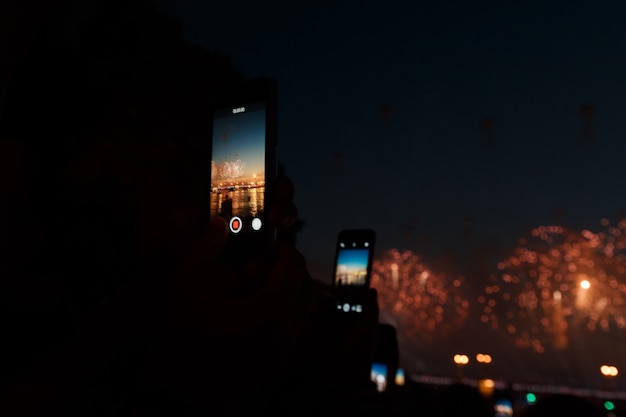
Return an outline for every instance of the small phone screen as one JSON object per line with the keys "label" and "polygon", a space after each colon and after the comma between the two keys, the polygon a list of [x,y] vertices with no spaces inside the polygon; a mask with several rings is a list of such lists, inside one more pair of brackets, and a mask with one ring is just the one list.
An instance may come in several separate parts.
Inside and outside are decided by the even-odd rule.
{"label": "small phone screen", "polygon": [[371,270],[372,252],[374,249],[374,239],[373,234],[360,232],[348,232],[340,234],[337,245],[336,262],[333,282],[339,298],[337,308],[345,312],[354,312],[359,313],[363,310],[362,299],[364,292],[369,286],[369,277]]}
{"label": "small phone screen", "polygon": [[403,369],[402,368],[398,368],[396,372],[395,379],[395,383],[397,386],[401,386],[405,385],[405,373]]}
{"label": "small phone screen", "polygon": [[511,400],[506,398],[498,398],[494,400],[494,413],[495,417],[508,417],[513,416],[513,408]]}
{"label": "small phone screen", "polygon": [[378,392],[384,392],[387,388],[387,380],[388,368],[386,364],[379,363],[373,362],[371,368],[371,380],[376,384],[376,388]]}
{"label": "small phone screen", "polygon": [[223,216],[229,224],[230,234],[236,234],[259,231],[264,228],[266,167],[266,107],[264,102],[253,102],[216,111],[213,116],[212,147],[210,190],[210,216]]}
{"label": "small phone screen", "polygon": [[349,247],[347,243],[341,242],[338,254],[335,278],[335,284],[338,286],[365,286],[367,283],[369,252],[368,248]]}

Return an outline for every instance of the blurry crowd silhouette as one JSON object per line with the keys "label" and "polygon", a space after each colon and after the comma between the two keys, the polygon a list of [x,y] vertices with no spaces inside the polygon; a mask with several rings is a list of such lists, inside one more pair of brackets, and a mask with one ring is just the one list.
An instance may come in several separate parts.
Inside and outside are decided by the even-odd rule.
{"label": "blurry crowd silhouette", "polygon": [[[225,237],[225,225],[207,217],[206,205],[208,97],[217,89],[246,79],[225,57],[182,41],[181,24],[143,0],[117,1],[54,2],[25,0],[6,3],[3,16],[0,170],[0,287],[4,354],[0,364],[0,416],[62,415],[67,416],[229,416],[280,415],[317,416],[494,416],[492,404],[473,387],[461,383],[433,391],[409,379],[401,386],[390,377],[385,392],[379,392],[369,373],[373,362],[385,363],[392,377],[400,364],[395,328],[378,321],[377,293],[372,289],[362,314],[350,318],[337,313],[329,277],[310,277],[305,260],[293,243],[302,223],[293,204],[294,185],[283,175],[276,190],[283,232],[293,237],[282,242],[275,260],[264,266],[263,286],[252,293],[241,291],[242,285],[218,259]],[[584,400],[569,415],[595,415]],[[547,403],[527,416],[554,415]]]}

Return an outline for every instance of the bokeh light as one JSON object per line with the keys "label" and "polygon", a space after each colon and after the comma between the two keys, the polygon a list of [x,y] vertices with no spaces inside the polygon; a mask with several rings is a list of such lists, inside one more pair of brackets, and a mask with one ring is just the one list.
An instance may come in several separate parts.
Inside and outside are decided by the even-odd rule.
{"label": "bokeh light", "polygon": [[619,372],[618,371],[617,367],[610,365],[603,365],[600,367],[600,371],[603,376],[612,377],[613,377],[617,376]]}
{"label": "bokeh light", "polygon": [[419,256],[408,250],[402,252],[396,249],[390,249],[374,261],[372,271],[372,285],[378,292],[380,309],[394,317],[395,324],[399,331],[406,336],[430,342],[446,336],[459,329],[467,319],[469,307],[469,300],[463,297],[461,289],[464,281],[464,277],[451,277],[433,270],[424,264]]}
{"label": "bokeh light", "polygon": [[548,346],[559,350],[567,346],[574,332],[607,332],[626,329],[626,220],[613,227],[606,218],[600,222],[606,229],[597,233],[587,230],[580,232],[571,231],[559,226],[543,226],[533,229],[528,237],[521,238],[514,254],[497,265],[498,272],[491,275],[490,280],[477,300],[482,308],[481,321],[511,338],[519,348],[530,348],[542,354]]}
{"label": "bokeh light", "polygon": [[469,358],[467,355],[463,354],[455,354],[453,358],[454,363],[458,365],[467,365],[469,362]]}
{"label": "bokeh light", "polygon": [[492,355],[479,353],[479,354],[476,355],[476,360],[478,363],[489,364],[492,362],[492,357],[490,356]]}

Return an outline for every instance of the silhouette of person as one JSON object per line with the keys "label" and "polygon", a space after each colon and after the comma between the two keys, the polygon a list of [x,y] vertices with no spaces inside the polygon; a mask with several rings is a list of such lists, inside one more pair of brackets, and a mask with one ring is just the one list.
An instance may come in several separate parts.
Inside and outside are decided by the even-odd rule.
{"label": "silhouette of person", "polygon": [[[35,16],[41,21],[31,26],[12,22],[11,28],[34,27],[14,61],[10,84],[3,92],[0,130],[0,168],[3,172],[0,194],[0,277],[4,299],[12,302],[1,320],[14,321],[4,328],[4,346],[13,353],[3,358],[0,415],[20,416],[51,415],[258,415],[260,410],[282,410],[285,397],[275,386],[324,404],[323,410],[336,409],[338,401],[358,397],[344,394],[349,386],[367,394],[372,341],[377,322],[376,294],[369,295],[370,310],[351,328],[330,317],[336,303],[325,303],[327,290],[312,279],[292,237],[280,240],[272,256],[248,264],[245,272],[263,284],[253,293],[242,295],[232,269],[220,262],[227,235],[227,223],[220,215],[207,220],[205,204],[209,162],[198,156],[202,154],[207,100],[213,88],[244,79],[225,59],[188,46],[180,38],[179,24],[142,1],[113,1],[82,9],[75,1],[53,6],[39,0],[39,5],[15,3],[29,13],[15,13],[19,17]],[[285,237],[298,222],[291,182],[283,177],[276,182],[274,204],[267,216]],[[307,401],[299,399],[290,405],[297,409]],[[350,408],[356,401],[343,401],[340,406]],[[40,205],[50,201],[44,217]]]}
{"label": "silhouette of person", "polygon": [[224,197],[224,199],[221,205],[220,215],[226,219],[227,220],[229,220],[233,215],[233,203],[232,199],[228,193],[226,193]]}
{"label": "silhouette of person", "polygon": [[455,383],[444,388],[435,398],[432,405],[432,415],[435,417],[493,417],[493,411],[490,403],[479,391],[476,387],[461,383]]}

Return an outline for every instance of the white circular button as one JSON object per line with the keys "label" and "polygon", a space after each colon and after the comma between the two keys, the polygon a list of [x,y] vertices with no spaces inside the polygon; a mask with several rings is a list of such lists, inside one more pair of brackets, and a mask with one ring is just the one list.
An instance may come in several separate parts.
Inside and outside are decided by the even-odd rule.
{"label": "white circular button", "polygon": [[235,216],[230,219],[229,223],[229,227],[232,233],[239,233],[241,230],[243,226],[243,222],[242,221],[239,217]]}

